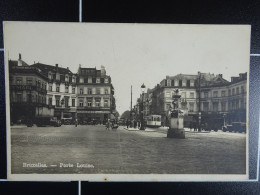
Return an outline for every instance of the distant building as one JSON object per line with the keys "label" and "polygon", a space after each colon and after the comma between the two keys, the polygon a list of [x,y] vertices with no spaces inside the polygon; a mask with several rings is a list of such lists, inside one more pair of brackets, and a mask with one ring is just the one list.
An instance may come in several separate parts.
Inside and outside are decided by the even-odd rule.
{"label": "distant building", "polygon": [[8,60],[9,66],[9,84],[10,88],[9,92],[10,100],[10,114],[12,123],[24,123],[29,120],[33,121],[37,116],[48,116],[48,115],[52,116],[54,111],[53,107],[47,105],[46,103],[48,78],[46,76],[41,70],[36,67],[30,66],[23,61],[20,53],[18,61]]}

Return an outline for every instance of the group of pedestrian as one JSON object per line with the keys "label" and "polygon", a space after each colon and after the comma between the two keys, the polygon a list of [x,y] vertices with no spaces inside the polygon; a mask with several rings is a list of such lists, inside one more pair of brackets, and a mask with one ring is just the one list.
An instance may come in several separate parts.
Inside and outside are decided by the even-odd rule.
{"label": "group of pedestrian", "polygon": [[198,128],[197,121],[191,121],[190,124],[190,132],[193,128],[195,130],[193,131],[198,131]]}

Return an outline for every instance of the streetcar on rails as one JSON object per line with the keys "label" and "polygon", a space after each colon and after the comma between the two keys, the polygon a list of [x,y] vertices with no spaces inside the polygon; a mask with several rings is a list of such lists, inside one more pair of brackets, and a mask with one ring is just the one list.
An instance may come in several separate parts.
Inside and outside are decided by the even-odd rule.
{"label": "streetcar on rails", "polygon": [[150,115],[146,117],[146,122],[147,122],[146,126],[149,127],[161,127],[161,115]]}

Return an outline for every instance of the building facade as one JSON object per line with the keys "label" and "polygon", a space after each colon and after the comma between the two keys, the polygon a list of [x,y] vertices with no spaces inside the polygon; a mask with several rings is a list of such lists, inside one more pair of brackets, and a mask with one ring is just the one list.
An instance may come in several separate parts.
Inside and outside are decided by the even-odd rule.
{"label": "building facade", "polygon": [[[10,85],[10,93],[12,118],[15,122],[20,118],[26,118],[22,112],[26,110],[26,113],[33,115],[37,114],[38,110],[44,106],[49,109],[52,108],[52,112],[51,115],[56,117],[61,120],[70,119],[73,121],[77,118],[79,123],[104,123],[116,113],[116,105],[114,95],[114,88],[111,81],[111,77],[106,74],[106,71],[103,65],[99,71],[95,68],[83,68],[79,67],[77,74],[71,72],[68,68],[63,68],[56,64],[55,66],[39,63],[34,63],[33,65],[29,65],[22,61],[20,56],[18,61],[9,61]],[[27,108],[33,105],[33,109],[39,108],[35,111],[27,112],[27,109],[22,109],[21,105]]]}
{"label": "building facade", "polygon": [[233,122],[246,122],[247,94],[247,73],[242,73],[237,77],[232,77],[230,82],[224,79],[221,74],[217,75],[206,73],[200,73],[199,71],[197,75],[192,75],[180,74],[171,77],[167,76],[155,87],[147,91],[148,102],[143,101],[148,109],[144,112],[146,115],[157,114],[162,116],[162,124],[167,126],[167,120],[169,116],[169,112],[172,107],[172,97],[176,89],[178,89],[181,96],[178,107],[184,112],[185,120],[187,122],[191,122],[191,120],[198,120],[198,113],[202,113],[202,123],[205,123],[209,121],[212,123],[230,124]]}
{"label": "building facade", "polygon": [[18,61],[14,61],[10,60],[8,61],[9,65],[9,85],[10,91],[9,89],[10,105],[10,113],[11,123],[25,123],[29,120],[34,121],[36,116],[52,116],[54,111],[53,107],[46,104],[47,94],[47,87],[48,79],[45,74],[43,74],[41,70],[36,67],[29,66],[29,65],[22,61],[20,54]]}
{"label": "building facade", "polygon": [[50,106],[54,106],[55,108],[54,116],[61,120],[68,118],[75,120],[76,116],[76,112],[77,98],[76,94],[77,88],[77,75],[72,73],[69,69],[70,68],[65,68],[59,67],[58,63],[54,66],[38,63],[32,65],[32,67],[36,67],[40,69],[46,76],[48,78],[47,87],[47,94],[46,103]]}
{"label": "building facade", "polygon": [[104,123],[109,119],[111,115],[115,110],[115,106],[114,89],[111,80],[110,76],[106,75],[106,71],[103,65],[99,71],[95,68],[82,68],[80,65],[78,70],[77,95],[77,115],[79,122],[83,123],[92,121],[96,121],[98,123]]}

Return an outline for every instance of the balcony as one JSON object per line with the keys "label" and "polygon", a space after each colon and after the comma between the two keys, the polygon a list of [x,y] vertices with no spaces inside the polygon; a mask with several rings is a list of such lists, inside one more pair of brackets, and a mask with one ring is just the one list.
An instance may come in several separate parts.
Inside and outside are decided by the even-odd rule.
{"label": "balcony", "polygon": [[78,110],[82,110],[97,111],[109,111],[110,109],[110,107],[90,107],[86,106],[82,107],[78,106],[77,108]]}

